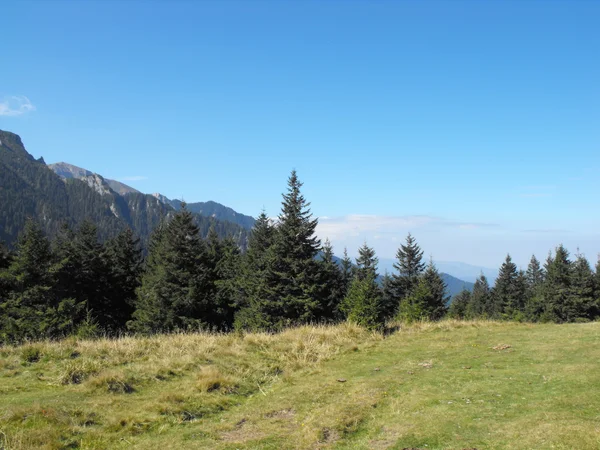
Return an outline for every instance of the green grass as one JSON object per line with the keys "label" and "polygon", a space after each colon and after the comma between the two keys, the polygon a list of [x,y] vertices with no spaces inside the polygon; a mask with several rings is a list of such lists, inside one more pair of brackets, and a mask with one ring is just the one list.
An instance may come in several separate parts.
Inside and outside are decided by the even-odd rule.
{"label": "green grass", "polygon": [[535,325],[508,323],[449,321],[408,326],[385,338],[350,325],[296,328],[280,334],[216,335],[198,334],[88,341],[69,340],[0,348],[0,447],[13,449],[102,448],[224,448],[353,448],[488,449],[600,448],[600,323],[561,325]]}

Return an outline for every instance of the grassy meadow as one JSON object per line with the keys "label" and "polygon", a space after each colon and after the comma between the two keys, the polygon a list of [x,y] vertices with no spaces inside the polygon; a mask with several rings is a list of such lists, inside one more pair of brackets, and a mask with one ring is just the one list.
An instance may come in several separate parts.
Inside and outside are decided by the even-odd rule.
{"label": "grassy meadow", "polygon": [[339,448],[380,449],[600,449],[600,323],[562,325],[445,321],[404,326],[385,337],[348,324],[326,327],[300,327],[277,334],[189,334],[33,343],[14,347],[0,347],[0,449],[110,449],[117,448],[164,449],[196,448],[225,449]]}

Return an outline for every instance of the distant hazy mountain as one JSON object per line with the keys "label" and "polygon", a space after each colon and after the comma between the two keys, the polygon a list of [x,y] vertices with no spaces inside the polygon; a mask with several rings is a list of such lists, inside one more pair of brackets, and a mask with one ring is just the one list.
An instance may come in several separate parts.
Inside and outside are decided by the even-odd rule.
{"label": "distant hazy mountain", "polygon": [[[482,272],[485,275],[489,283],[493,284],[498,274],[498,270],[495,269],[472,265],[463,262],[433,261],[440,272],[451,275],[453,277],[473,284]],[[384,259],[380,259],[380,270],[383,274],[386,270],[390,273],[394,272],[393,265],[396,259]]]}
{"label": "distant hazy mountain", "polygon": [[463,262],[435,261],[435,263],[438,269],[443,272],[448,273],[458,278],[474,283],[479,276],[483,273],[487,278],[489,283],[493,284],[498,275],[498,269],[489,268],[480,266],[471,265]]}
{"label": "distant hazy mountain", "polygon": [[443,272],[441,272],[441,276],[443,280],[447,286],[447,292],[452,298],[457,294],[465,289],[471,291],[473,290],[474,284],[457,278],[453,276]]}
{"label": "distant hazy mountain", "polygon": [[[64,163],[47,166],[41,157],[38,161],[26,151],[20,137],[16,134],[0,130],[0,239],[13,245],[29,216],[38,220],[48,235],[53,236],[64,222],[75,227],[85,219],[90,219],[96,224],[100,238],[104,240],[113,236],[126,227],[131,227],[145,243],[154,227],[164,218],[175,213],[173,208],[152,196],[134,191],[121,195],[111,187],[110,183],[101,176],[84,169]],[[204,237],[212,225],[220,236],[231,235],[244,248],[249,231],[235,223],[195,214],[195,220]]]}

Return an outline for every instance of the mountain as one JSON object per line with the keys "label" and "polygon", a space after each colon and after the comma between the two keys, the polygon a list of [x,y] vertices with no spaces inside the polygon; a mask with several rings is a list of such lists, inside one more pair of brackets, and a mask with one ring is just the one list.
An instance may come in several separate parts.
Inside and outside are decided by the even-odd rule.
{"label": "mountain", "polygon": [[436,261],[435,263],[439,270],[452,275],[463,280],[474,283],[481,274],[485,275],[489,283],[493,284],[498,275],[498,269],[494,269],[480,266],[477,266],[461,262],[451,261]]}
{"label": "mountain", "polygon": [[[479,276],[483,273],[487,278],[489,283],[493,284],[498,275],[498,271],[499,270],[480,266],[471,265],[466,263],[453,261],[434,261],[435,264],[439,271],[461,280],[471,283],[474,283]],[[380,258],[380,271],[383,273],[387,272],[391,273],[394,271],[393,264],[397,261],[394,259]]]}
{"label": "mountain", "polygon": [[[88,218],[97,225],[100,239],[104,240],[114,236],[126,227],[132,228],[145,244],[153,230],[162,220],[175,212],[174,208],[149,195],[134,191],[121,195],[111,187],[110,183],[98,174],[64,163],[47,166],[41,157],[38,161],[27,152],[20,137],[16,134],[0,130],[0,215],[0,239],[11,245],[15,242],[28,217],[36,218],[49,236],[53,236],[65,222],[73,227]],[[245,247],[248,235],[248,230],[234,223],[194,214],[196,223],[204,237],[212,225],[220,236],[232,235],[241,247]]]}
{"label": "mountain", "polygon": [[[190,211],[204,216],[211,217],[221,220],[225,220],[239,225],[249,230],[254,226],[255,219],[252,217],[238,213],[233,209],[213,201],[204,202],[186,203],[186,208]],[[169,199],[163,195],[155,192],[154,196],[162,202],[171,206],[176,210],[181,209],[183,203],[182,201]]]}
{"label": "mountain", "polygon": [[443,272],[440,273],[440,274],[447,287],[447,294],[453,297],[464,289],[472,291],[475,283],[468,282],[457,278],[453,276]]}
{"label": "mountain", "polygon": [[[140,193],[139,191],[125,184],[118,181],[104,178],[88,170],[63,162],[48,165],[56,174],[66,179],[79,179],[87,182],[96,189],[101,189],[101,186],[111,190],[122,196],[126,196],[133,193]],[[253,217],[241,214],[228,207],[213,201],[206,202],[186,203],[186,208],[193,213],[223,221],[227,221],[239,225],[248,230],[253,228],[255,220]],[[177,211],[181,209],[183,202],[178,200],[172,200],[161,194],[156,193],[152,195],[162,203],[171,207]],[[102,183],[98,178],[102,178]]]}

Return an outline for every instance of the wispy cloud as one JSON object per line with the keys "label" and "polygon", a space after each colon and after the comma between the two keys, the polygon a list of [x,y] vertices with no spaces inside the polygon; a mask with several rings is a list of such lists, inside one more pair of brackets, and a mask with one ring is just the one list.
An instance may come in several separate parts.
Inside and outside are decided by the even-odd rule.
{"label": "wispy cloud", "polygon": [[30,101],[27,97],[23,96],[8,96],[3,98],[0,102],[0,116],[19,116],[36,110],[36,108]]}
{"label": "wispy cloud", "polygon": [[419,229],[439,227],[466,230],[473,230],[483,228],[496,227],[496,224],[484,223],[467,223],[451,221],[438,217],[422,215],[408,216],[391,216],[363,215],[356,214],[339,217],[320,217],[317,231],[318,235],[324,238],[336,239],[359,236],[365,234],[376,236],[374,239],[380,239],[385,235],[397,234]]}
{"label": "wispy cloud", "polygon": [[561,229],[529,229],[525,230],[522,230],[523,233],[544,234],[551,234],[555,233],[559,234],[564,233],[572,233],[572,231],[571,230]]}
{"label": "wispy cloud", "polygon": [[533,185],[531,186],[523,186],[520,191],[519,196],[523,198],[545,198],[552,197],[558,186],[552,185]]}
{"label": "wispy cloud", "polygon": [[146,180],[149,178],[146,176],[128,176],[124,177],[121,177],[117,180],[122,181],[141,181]]}

